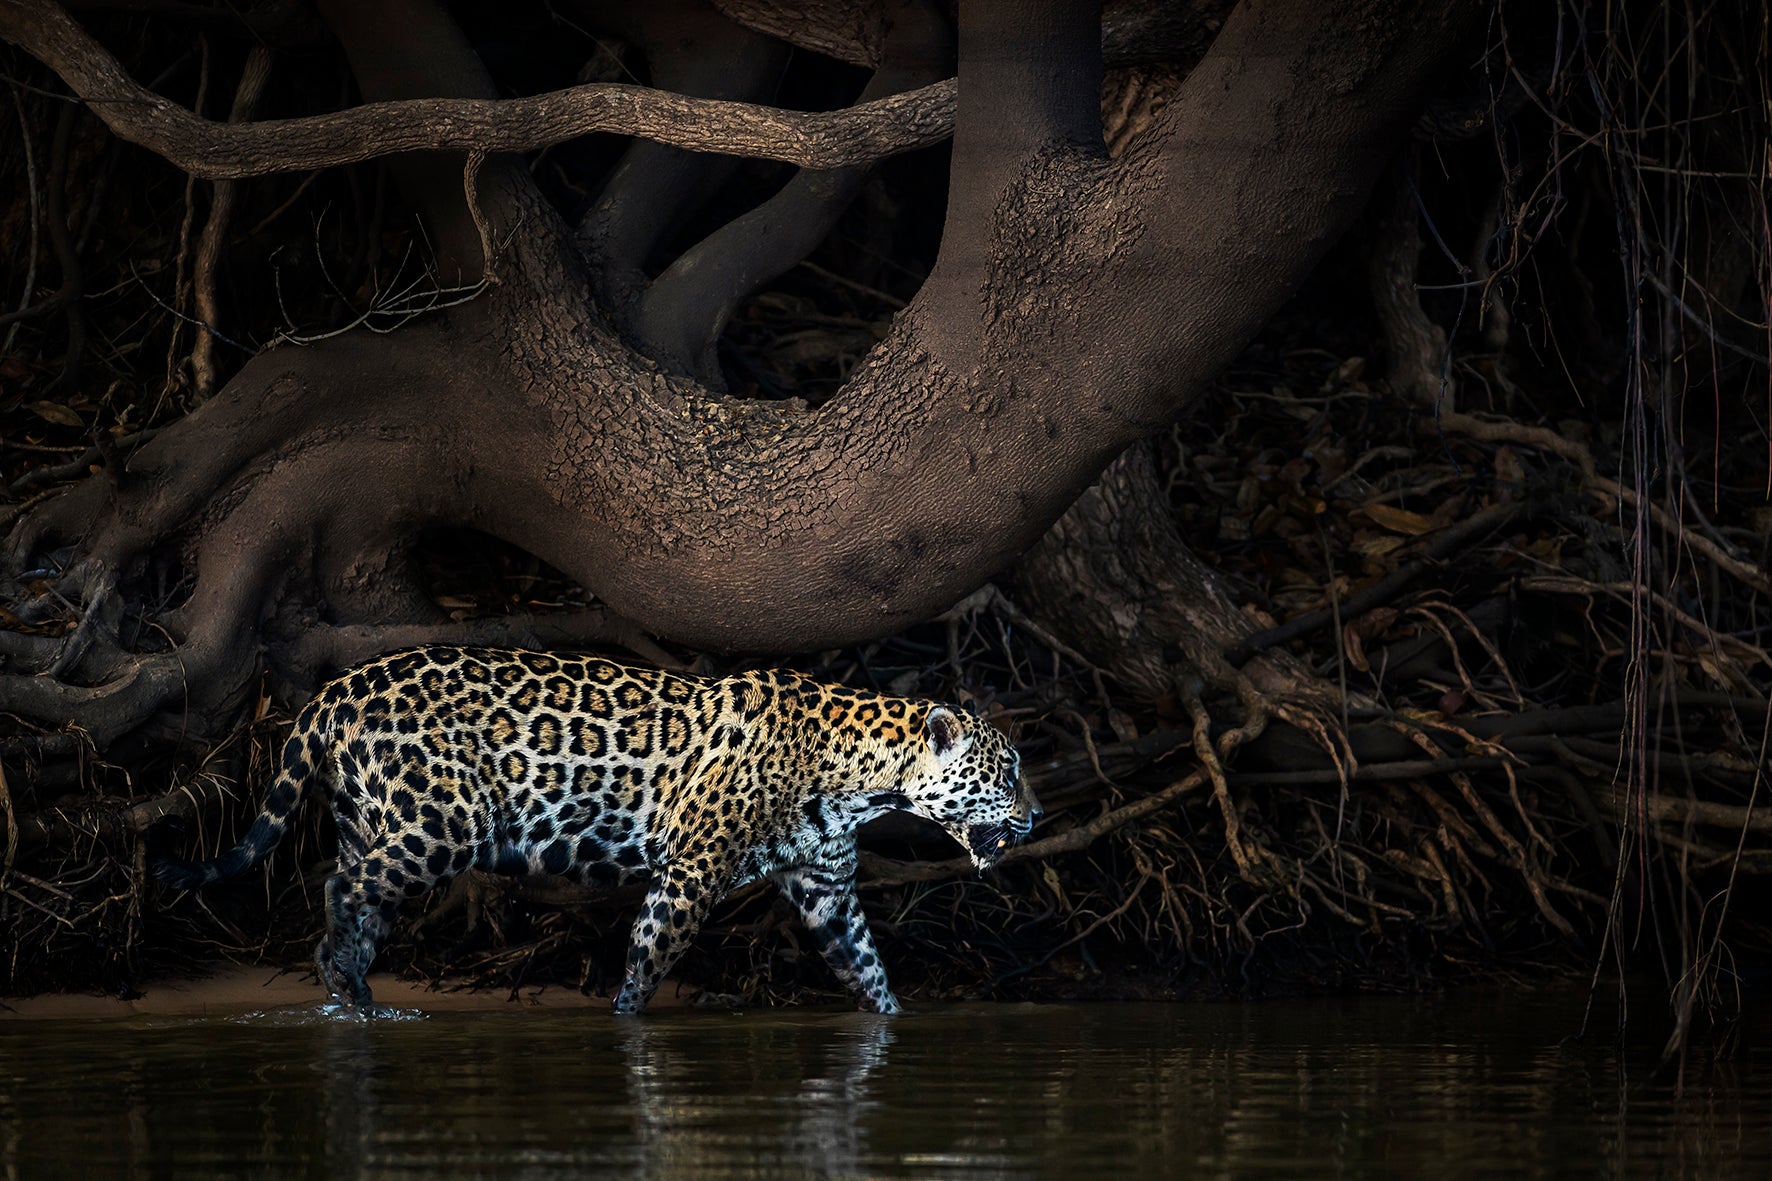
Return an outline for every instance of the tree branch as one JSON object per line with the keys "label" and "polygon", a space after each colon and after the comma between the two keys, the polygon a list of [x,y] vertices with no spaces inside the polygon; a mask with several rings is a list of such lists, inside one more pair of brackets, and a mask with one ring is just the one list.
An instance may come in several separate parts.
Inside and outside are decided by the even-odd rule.
{"label": "tree branch", "polygon": [[24,846],[72,846],[76,841],[91,840],[114,845],[145,833],[159,821],[174,816],[187,819],[207,813],[237,795],[237,786],[209,776],[201,776],[156,798],[131,803],[69,808],[53,808],[15,817],[16,831],[7,837]]}
{"label": "tree branch", "polygon": [[49,0],[0,0],[0,37],[19,46],[55,71],[122,138],[149,148],[191,174],[206,179],[231,179],[327,167],[402,153],[426,151],[524,152],[596,132],[632,135],[693,150],[772,159],[810,168],[831,168],[870,161],[944,140],[952,129],[957,85],[951,80],[844,111],[801,113],[732,102],[695,99],[632,85],[593,84],[517,99],[423,99],[371,103],[337,114],[229,125],[205,120],[132,81],[109,53]]}
{"label": "tree branch", "polygon": [[[713,398],[687,381],[658,377],[631,391],[589,384],[582,375],[609,369],[589,339],[515,339],[484,381],[532,371],[547,420],[546,480],[532,493],[518,489],[501,508],[516,541],[582,582],[615,610],[674,640],[720,648],[794,650],[887,633],[943,610],[1026,550],[1125,445],[1176,417],[1307,273],[1317,256],[1359,212],[1361,199],[1465,34],[1475,1],[1371,0],[1355,20],[1335,7],[1248,0],[1179,92],[1119,159],[1100,151],[1098,98],[1087,23],[1038,0],[1018,27],[1010,0],[980,0],[992,8],[973,14],[970,58],[963,27],[959,66],[966,106],[957,134],[948,221],[937,270],[844,387],[815,412]],[[564,508],[573,515],[570,531],[540,525]],[[1046,93],[1059,83],[1083,90],[1088,101]],[[1034,27],[1066,46],[1030,44]]]}
{"label": "tree branch", "polygon": [[[191,359],[195,394],[200,399],[209,397],[216,387],[214,355],[216,326],[222,322],[217,293],[217,271],[221,264],[235,198],[235,182],[215,181],[210,209],[198,245],[193,277],[195,317],[207,330],[196,333]],[[272,61],[270,51],[261,46],[255,46],[248,55],[229,117],[230,124],[250,119],[269,76]]]}
{"label": "tree branch", "polygon": [[[605,288],[605,304],[618,311],[644,286],[646,261],[658,244],[732,176],[736,157],[692,152],[659,143],[638,141],[626,151],[577,233],[584,250],[602,264],[595,268]],[[698,0],[641,5],[584,3],[585,8],[611,10],[602,14],[622,36],[638,45],[648,61],[653,85],[663,91],[694,98],[749,102],[773,97],[788,59],[786,44],[736,24]]]}
{"label": "tree branch", "polygon": [[[682,255],[646,289],[632,329],[642,350],[714,389],[724,388],[715,348],[729,316],[743,297],[796,265],[818,246],[865,183],[871,168],[861,165],[826,171],[802,170],[777,195],[713,233]],[[864,103],[945,77],[953,68],[953,41],[946,22],[927,0],[909,0],[893,6],[885,61],[859,97]]]}

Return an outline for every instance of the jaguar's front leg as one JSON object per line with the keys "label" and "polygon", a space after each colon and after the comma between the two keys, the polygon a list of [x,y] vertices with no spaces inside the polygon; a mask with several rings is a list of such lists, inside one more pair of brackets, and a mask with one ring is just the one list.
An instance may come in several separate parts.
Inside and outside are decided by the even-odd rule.
{"label": "jaguar's front leg", "polygon": [[855,864],[853,856],[835,864],[811,864],[776,871],[770,875],[797,909],[830,968],[860,1000],[864,1007],[883,1014],[896,1014],[901,1008],[889,985],[885,970],[854,889]]}
{"label": "jaguar's front leg", "polygon": [[615,1014],[638,1014],[642,1012],[667,973],[694,938],[708,912],[722,894],[714,885],[725,878],[677,863],[661,873],[649,890],[632,930],[624,983],[613,1004]]}

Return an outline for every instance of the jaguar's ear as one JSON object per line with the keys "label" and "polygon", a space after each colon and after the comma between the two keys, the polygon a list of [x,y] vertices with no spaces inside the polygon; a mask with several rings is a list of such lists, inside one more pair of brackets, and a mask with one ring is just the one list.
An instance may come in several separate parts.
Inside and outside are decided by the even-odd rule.
{"label": "jaguar's ear", "polygon": [[963,746],[967,737],[960,717],[952,710],[946,707],[938,706],[931,709],[926,718],[926,727],[932,749],[938,757],[945,757],[955,752]]}

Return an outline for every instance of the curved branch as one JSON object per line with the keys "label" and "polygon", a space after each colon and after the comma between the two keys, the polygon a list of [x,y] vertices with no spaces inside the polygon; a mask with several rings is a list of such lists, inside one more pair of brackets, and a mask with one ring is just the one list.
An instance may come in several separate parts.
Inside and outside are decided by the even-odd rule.
{"label": "curved branch", "polygon": [[237,789],[229,782],[203,775],[190,784],[182,785],[158,797],[129,804],[74,809],[57,807],[15,817],[16,829],[7,835],[23,846],[66,846],[80,840],[95,840],[106,843],[118,843],[144,833],[168,817],[191,819],[235,797]]}
{"label": "curved branch", "polygon": [[316,169],[408,152],[436,151],[525,152],[596,132],[631,135],[693,150],[771,159],[810,168],[832,168],[869,161],[945,140],[952,130],[957,83],[951,80],[843,111],[800,113],[742,103],[694,99],[634,85],[592,84],[514,100],[428,99],[370,103],[331,115],[219,125],[139,86],[103,48],[49,0],[0,0],[0,37],[19,46],[55,71],[119,137],[148,148],[196,177],[219,180]]}
{"label": "curved branch", "polygon": [[[216,287],[236,194],[234,182],[215,182],[210,209],[199,240],[193,278],[195,317],[207,330],[196,333],[191,359],[196,398],[205,399],[214,392],[216,381],[214,356],[217,326],[222,322]],[[270,52],[262,46],[255,46],[248,55],[229,116],[229,123],[237,123],[250,119],[269,76],[272,60]]]}
{"label": "curved branch", "polygon": [[[1021,861],[1039,860],[1086,848],[1102,836],[1157,811],[1183,795],[1204,785],[1207,778],[1205,770],[1195,770],[1159,791],[1104,813],[1083,824],[1008,850],[1000,861],[999,867]],[[861,855],[857,888],[869,890],[917,882],[943,880],[975,871],[975,864],[968,858],[933,861],[905,862],[866,852]]]}
{"label": "curved branch", "polygon": [[[731,178],[737,158],[690,152],[660,143],[642,141],[630,145],[577,232],[588,257],[597,257],[608,304],[618,310],[644,286],[644,267],[655,247]],[[603,15],[619,33],[639,46],[649,65],[655,88],[693,98],[749,102],[773,97],[787,62],[788,48],[783,42],[731,22],[710,6],[692,0],[633,6],[614,4]]]}
{"label": "curved branch", "polygon": [[[861,165],[832,170],[802,170],[782,190],[756,208],[720,228],[679,257],[654,282],[643,296],[633,327],[635,338],[649,354],[715,389],[723,386],[715,347],[729,317],[742,298],[799,263],[820,244],[865,183],[871,169]],[[953,68],[953,38],[945,21],[927,0],[909,0],[893,6],[885,61],[860,96],[863,103],[945,77]]]}
{"label": "curved branch", "polygon": [[[1086,145],[1100,123],[1085,22],[1052,1],[982,0],[962,29],[960,55],[975,155],[957,150],[948,230],[937,271],[842,390],[817,411],[720,399],[635,357],[590,317],[528,317],[523,301],[487,300],[485,315],[517,314],[498,349],[433,358],[432,391],[459,384],[514,393],[499,400],[501,421],[537,436],[500,457],[510,483],[481,527],[533,552],[654,633],[707,648],[796,652],[886,634],[943,610],[1023,552],[1124,445],[1174,418],[1307,273],[1316,256],[1359,212],[1361,198],[1466,30],[1473,0],[1371,0],[1356,21],[1335,8],[1248,0],[1150,131],[1115,161]],[[1066,80],[1090,101],[1046,93]]]}

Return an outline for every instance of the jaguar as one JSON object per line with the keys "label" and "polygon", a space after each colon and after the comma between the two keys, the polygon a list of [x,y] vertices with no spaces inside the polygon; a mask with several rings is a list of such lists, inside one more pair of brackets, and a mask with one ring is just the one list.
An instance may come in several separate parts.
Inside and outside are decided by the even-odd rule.
{"label": "jaguar", "polygon": [[991,723],[945,704],[829,685],[792,671],[758,670],[717,678],[624,665],[596,657],[511,650],[429,647],[388,654],[347,671],[325,685],[299,713],[257,817],[236,846],[212,860],[159,860],[154,873],[172,888],[195,888],[240,873],[264,860],[288,832],[308,792],[318,785],[336,821],[339,857],[324,887],[325,932],[314,951],[319,980],[341,1004],[369,1016],[375,1011],[367,974],[404,903],[469,870],[560,875],[588,884],[650,883],[631,935],[616,1013],[640,1014],[718,900],[737,887],[767,877],[797,910],[829,966],[865,1008],[888,1014],[900,1010],[855,891],[857,827],[887,811],[904,810],[933,821],[962,845],[980,872],[996,863],[1042,814],[1011,742]]}

